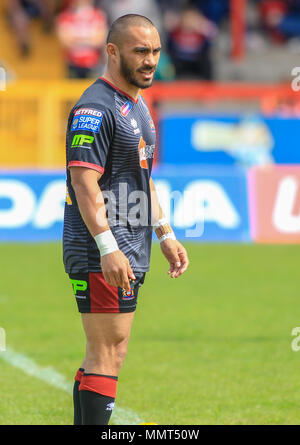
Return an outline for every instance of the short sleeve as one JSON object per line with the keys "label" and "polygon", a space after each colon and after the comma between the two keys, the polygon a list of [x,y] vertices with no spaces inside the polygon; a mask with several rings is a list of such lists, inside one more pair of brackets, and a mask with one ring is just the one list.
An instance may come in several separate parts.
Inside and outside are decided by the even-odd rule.
{"label": "short sleeve", "polygon": [[107,159],[114,132],[114,121],[112,112],[104,107],[89,107],[82,106],[74,109],[70,115],[67,136],[67,167],[80,166],[90,168],[104,174]]}

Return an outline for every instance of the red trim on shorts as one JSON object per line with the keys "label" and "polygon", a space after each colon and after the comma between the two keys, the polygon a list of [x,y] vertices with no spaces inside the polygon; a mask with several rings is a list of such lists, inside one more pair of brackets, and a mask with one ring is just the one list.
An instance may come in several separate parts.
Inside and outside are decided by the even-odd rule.
{"label": "red trim on shorts", "polygon": [[114,398],[116,397],[117,387],[117,379],[110,377],[98,375],[83,375],[79,387],[79,391],[84,390],[95,392],[102,395]]}
{"label": "red trim on shorts", "polygon": [[81,382],[81,379],[83,375],[84,371],[83,371],[79,369],[78,370],[75,376],[75,381]]}
{"label": "red trim on shorts", "polygon": [[138,99],[135,100],[133,97],[128,94],[117,87],[109,81],[106,79],[102,77],[100,77],[100,79],[106,82],[111,86],[122,94],[126,96],[136,103],[138,103]]}
{"label": "red trim on shorts", "polygon": [[68,164],[68,168],[73,166],[86,167],[97,171],[100,173],[104,173],[104,168],[96,164],[80,161],[70,161]]}
{"label": "red trim on shorts", "polygon": [[119,302],[118,287],[112,286],[107,283],[104,278],[103,273],[99,272],[89,272],[90,303],[91,313],[120,313]]}

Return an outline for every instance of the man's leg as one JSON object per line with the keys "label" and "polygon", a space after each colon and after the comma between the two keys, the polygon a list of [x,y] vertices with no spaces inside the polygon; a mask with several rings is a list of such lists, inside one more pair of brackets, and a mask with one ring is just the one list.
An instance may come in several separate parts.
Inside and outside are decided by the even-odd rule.
{"label": "man's leg", "polygon": [[73,396],[74,416],[74,425],[81,425],[82,423],[82,418],[80,402],[79,393],[79,388],[82,376],[84,372],[84,368],[79,368],[77,372],[74,380],[73,391]]}
{"label": "man's leg", "polygon": [[[76,374],[73,391],[74,411],[74,425],[82,424],[83,411],[82,407],[88,405],[92,406],[94,401],[85,401],[80,399],[95,399],[98,407],[85,409],[84,419],[85,423],[103,422],[101,424],[108,423],[115,396],[118,373],[126,354],[128,342],[139,290],[145,279],[145,273],[136,274],[137,278],[132,284],[132,295],[125,294],[122,289],[107,285],[101,273],[80,273],[78,274],[69,274],[73,287],[79,311],[82,315],[82,319],[87,341],[85,358]],[[101,411],[109,416],[105,419],[88,419],[86,412],[96,412]],[[106,409],[100,408],[101,400]],[[103,397],[98,397],[94,395],[99,394]]]}
{"label": "man's leg", "polygon": [[134,312],[127,313],[82,313],[82,320],[87,342],[86,347],[86,355],[82,365],[84,372],[80,380],[79,391],[80,407],[83,425],[103,425],[108,424],[112,411],[116,394],[117,381],[119,372],[126,355],[130,332],[134,316]]}

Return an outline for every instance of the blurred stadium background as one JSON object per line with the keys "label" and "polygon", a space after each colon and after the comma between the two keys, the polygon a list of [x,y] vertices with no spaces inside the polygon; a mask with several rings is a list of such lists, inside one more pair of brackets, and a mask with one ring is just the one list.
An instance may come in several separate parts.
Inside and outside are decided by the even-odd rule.
{"label": "blurred stadium background", "polygon": [[111,423],[132,424],[144,421],[168,424],[299,424],[300,414],[299,356],[292,346],[292,329],[300,324],[299,294],[300,192],[300,76],[300,0],[98,0],[5,0],[0,4],[0,75],[0,249],[1,253],[0,340],[0,424],[72,424],[71,390],[73,377],[84,351],[83,335],[72,292],[63,270],[60,244],[65,196],[65,132],[69,110],[86,87],[103,72],[105,65],[104,45],[108,26],[118,16],[133,12],[148,16],[160,30],[164,47],[154,86],[143,93],[151,109],[158,132],[158,148],[153,175],[163,205],[177,236],[188,248],[192,265],[185,276],[174,282],[166,278],[167,265],[154,242],[151,271],[141,294],[127,359],[121,372],[117,404]]}

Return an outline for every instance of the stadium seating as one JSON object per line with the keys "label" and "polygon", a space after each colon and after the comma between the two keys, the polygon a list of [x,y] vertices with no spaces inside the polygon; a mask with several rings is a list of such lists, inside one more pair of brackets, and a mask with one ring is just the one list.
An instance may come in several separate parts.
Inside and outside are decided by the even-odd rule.
{"label": "stadium seating", "polygon": [[12,70],[14,76],[18,79],[58,79],[64,77],[64,68],[63,57],[61,47],[54,33],[47,34],[43,31],[40,23],[36,21],[32,21],[30,25],[30,39],[32,43],[32,52],[29,57],[25,58],[20,57],[17,44],[6,16],[3,3],[1,1],[0,8],[0,26],[1,32],[0,47],[1,61],[6,66]]}

